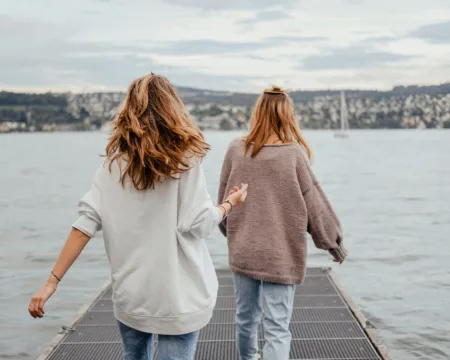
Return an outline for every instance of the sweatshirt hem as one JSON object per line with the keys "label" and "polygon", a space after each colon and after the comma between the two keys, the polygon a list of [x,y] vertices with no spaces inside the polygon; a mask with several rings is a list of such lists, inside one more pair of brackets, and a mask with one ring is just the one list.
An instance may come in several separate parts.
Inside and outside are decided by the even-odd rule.
{"label": "sweatshirt hem", "polygon": [[245,270],[230,264],[231,271],[237,274],[246,276],[255,280],[265,281],[266,282],[277,283],[285,285],[298,285],[302,283],[305,275],[299,276],[279,276],[261,272],[255,271]]}
{"label": "sweatshirt hem", "polygon": [[127,326],[140,331],[152,334],[167,335],[182,335],[194,332],[199,330],[206,326],[211,320],[213,313],[214,305],[196,312],[174,317],[159,317],[136,315],[129,314],[114,305],[114,315],[117,320]]}

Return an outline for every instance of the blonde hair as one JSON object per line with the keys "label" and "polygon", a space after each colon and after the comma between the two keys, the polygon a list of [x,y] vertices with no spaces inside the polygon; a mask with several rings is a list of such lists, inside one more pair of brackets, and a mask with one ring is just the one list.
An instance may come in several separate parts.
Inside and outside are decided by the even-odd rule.
{"label": "blonde hair", "polygon": [[263,94],[259,97],[253,110],[250,122],[250,132],[245,141],[245,153],[247,154],[251,146],[253,146],[251,157],[255,157],[266,143],[271,135],[275,134],[283,143],[298,142],[304,149],[310,160],[312,157],[312,152],[302,135],[294,116],[294,112],[293,103],[286,91],[277,86],[273,86],[272,88],[264,90]]}
{"label": "blonde hair", "polygon": [[123,159],[125,165],[122,170],[120,180],[124,187],[126,178],[130,179],[137,190],[153,189],[156,183],[167,178],[176,178],[176,175],[190,169],[189,157],[203,158],[210,149],[199,129],[193,123],[189,117],[175,87],[164,77],[152,74],[134,80],[130,85],[124,101],[118,111],[114,121],[114,130],[106,148],[106,156],[110,163],[109,168],[111,172],[112,162]]}

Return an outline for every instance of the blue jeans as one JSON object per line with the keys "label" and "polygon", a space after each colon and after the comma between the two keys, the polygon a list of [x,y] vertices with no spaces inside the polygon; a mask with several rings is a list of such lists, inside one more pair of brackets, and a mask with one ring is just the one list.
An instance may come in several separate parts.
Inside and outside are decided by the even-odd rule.
{"label": "blue jeans", "polygon": [[[123,344],[124,356],[124,360],[154,360],[154,335],[152,334],[142,332],[129,327],[119,322],[119,328]],[[173,336],[159,335],[158,338],[158,360],[193,360],[196,350],[196,346],[199,332],[195,332],[190,334]]]}
{"label": "blue jeans", "polygon": [[237,344],[239,355],[241,360],[253,360],[257,358],[258,348],[258,339],[257,337],[259,324],[263,319],[265,344],[263,351],[263,356],[264,360],[288,360],[290,351],[291,335],[289,328],[292,313],[295,294],[295,286],[265,282],[254,280],[242,275],[234,274],[234,279],[237,309],[236,310],[237,340]]}

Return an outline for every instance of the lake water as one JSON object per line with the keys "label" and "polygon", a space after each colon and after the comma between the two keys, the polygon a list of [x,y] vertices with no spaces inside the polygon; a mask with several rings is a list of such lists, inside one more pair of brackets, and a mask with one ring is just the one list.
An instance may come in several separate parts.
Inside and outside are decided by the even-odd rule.
{"label": "lake water", "polygon": [[[349,257],[342,267],[333,265],[328,255],[315,249],[311,240],[309,265],[333,266],[346,290],[380,332],[391,351],[393,359],[405,360],[422,359],[450,359],[450,266],[450,131],[353,131],[348,139],[335,139],[330,131],[304,131],[315,153],[314,169],[342,220]],[[107,137],[100,133],[54,133],[50,134],[7,134],[0,137],[0,359],[34,359],[61,326],[69,323],[80,307],[88,301],[108,278],[108,266],[101,237],[94,238],[64,280],[55,296],[48,302],[46,319],[34,320],[26,313],[30,296],[44,283],[77,214],[77,201],[89,188],[92,177],[99,164]],[[222,158],[228,143],[240,133],[211,132],[205,134],[213,149],[204,162],[210,192],[215,200]],[[216,265],[222,267],[227,265],[226,240],[216,231],[208,242]]]}

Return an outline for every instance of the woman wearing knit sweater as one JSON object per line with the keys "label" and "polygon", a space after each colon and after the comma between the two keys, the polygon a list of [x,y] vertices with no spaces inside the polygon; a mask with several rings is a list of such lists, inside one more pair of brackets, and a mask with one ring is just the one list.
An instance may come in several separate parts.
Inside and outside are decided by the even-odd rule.
{"label": "woman wearing knit sweater", "polygon": [[60,281],[89,241],[99,230],[103,230],[103,238],[111,269],[114,311],[123,341],[125,360],[153,360],[154,334],[159,334],[158,360],[193,360],[199,331],[210,321],[216,300],[218,285],[214,267],[204,240],[222,219],[245,200],[247,185],[232,192],[222,204],[214,206],[208,193],[201,163],[209,148],[201,133],[192,123],[176,90],[165,77],[150,74],[132,82],[123,105],[116,117],[114,130],[106,149],[106,161],[95,174],[92,187],[80,201],[79,214],[65,245],[44,287],[34,295],[28,309],[33,318],[44,317],[44,304],[54,293]]}
{"label": "woman wearing knit sweater", "polygon": [[228,240],[230,268],[233,272],[237,305],[236,321],[237,327],[237,344],[241,360],[252,360],[258,357],[257,329],[263,315],[265,337],[264,360],[289,360],[291,335],[289,329],[295,294],[295,286],[303,281],[305,275],[307,250],[306,235],[310,233],[316,247],[330,252],[336,262],[342,263],[346,255],[342,242],[342,235],[339,221],[310,167],[311,150],[302,137],[294,117],[292,100],[281,88],[275,86],[264,91],[256,103],[251,119],[250,132],[246,138],[238,138],[230,144],[223,164],[218,198],[220,202],[235,190],[234,183],[247,182],[252,190],[246,202],[245,211],[237,209],[218,226]]}

